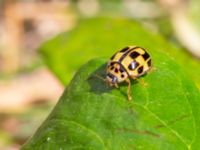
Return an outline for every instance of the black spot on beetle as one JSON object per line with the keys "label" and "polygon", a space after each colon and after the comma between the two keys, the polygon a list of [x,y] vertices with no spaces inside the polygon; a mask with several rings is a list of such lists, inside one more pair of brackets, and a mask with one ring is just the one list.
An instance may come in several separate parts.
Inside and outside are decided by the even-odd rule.
{"label": "black spot on beetle", "polygon": [[140,54],[138,52],[134,51],[130,53],[129,56],[133,59],[137,58]]}
{"label": "black spot on beetle", "polygon": [[112,70],[114,69],[114,66],[113,66],[109,69]]}
{"label": "black spot on beetle", "polygon": [[128,68],[131,70],[133,70],[139,66],[139,63],[138,62],[134,60],[134,61],[129,64]]}
{"label": "black spot on beetle", "polygon": [[109,59],[113,60],[117,53],[116,53]]}
{"label": "black spot on beetle", "polygon": [[119,71],[122,73],[126,71],[125,69],[122,65],[121,63],[120,66]]}
{"label": "black spot on beetle", "polygon": [[115,73],[118,73],[119,70],[117,69],[115,69]]}
{"label": "black spot on beetle", "polygon": [[144,59],[145,60],[146,60],[150,57],[148,53],[146,52],[142,55]]}
{"label": "black spot on beetle", "polygon": [[121,74],[121,78],[124,78],[124,76],[125,75]]}
{"label": "black spot on beetle", "polygon": [[121,68],[118,70],[122,73],[126,71],[125,70]]}
{"label": "black spot on beetle", "polygon": [[130,49],[128,48],[130,47],[126,47],[121,50],[119,51],[121,52],[125,52]]}
{"label": "black spot on beetle", "polygon": [[143,66],[142,66],[137,69],[139,70],[137,70],[140,75],[143,71]]}
{"label": "black spot on beetle", "polygon": [[151,59],[149,59],[147,63],[150,68],[151,65]]}
{"label": "black spot on beetle", "polygon": [[115,62],[111,62],[110,65],[110,66],[114,66]]}

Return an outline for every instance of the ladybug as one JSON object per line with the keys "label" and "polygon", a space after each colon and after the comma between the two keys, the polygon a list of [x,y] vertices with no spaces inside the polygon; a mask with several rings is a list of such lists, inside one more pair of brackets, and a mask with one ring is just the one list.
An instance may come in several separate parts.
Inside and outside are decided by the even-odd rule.
{"label": "ladybug", "polygon": [[118,88],[118,83],[122,82],[124,81],[128,83],[128,84],[127,94],[129,102],[132,99],[130,91],[131,87],[131,83],[130,79],[136,80],[139,77],[143,75],[148,72],[151,68],[152,66],[151,62],[151,58],[150,56],[144,48],[136,46],[129,46],[122,49],[113,55],[107,65],[106,78],[106,82],[111,86],[116,86],[114,87]]}

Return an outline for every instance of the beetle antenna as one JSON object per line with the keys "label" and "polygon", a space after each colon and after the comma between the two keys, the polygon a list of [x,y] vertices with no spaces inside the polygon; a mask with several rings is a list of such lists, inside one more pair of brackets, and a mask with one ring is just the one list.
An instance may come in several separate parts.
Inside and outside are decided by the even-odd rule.
{"label": "beetle antenna", "polygon": [[104,81],[105,82],[107,81],[102,77],[97,74],[94,74],[95,77],[99,78],[99,79]]}

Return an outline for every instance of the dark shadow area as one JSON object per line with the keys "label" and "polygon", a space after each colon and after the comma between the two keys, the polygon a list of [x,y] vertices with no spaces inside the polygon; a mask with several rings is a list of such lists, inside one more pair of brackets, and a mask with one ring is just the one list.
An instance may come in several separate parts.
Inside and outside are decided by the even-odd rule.
{"label": "dark shadow area", "polygon": [[87,80],[91,88],[90,91],[95,93],[96,94],[100,94],[104,93],[108,92],[107,93],[111,91],[114,87],[110,87],[106,82],[105,80],[106,76],[106,70],[107,64],[105,63],[92,73]]}
{"label": "dark shadow area", "polygon": [[[91,88],[90,91],[96,94],[100,94],[99,95],[104,93],[108,93],[113,89],[116,87],[111,87],[107,84],[105,80],[106,76],[106,69],[107,65],[106,63],[104,64],[92,73],[87,80]],[[127,92],[125,91],[120,90],[120,87],[124,87],[124,86],[128,88],[128,84],[124,81],[125,82],[119,83],[119,87],[118,89],[121,94],[125,97],[127,98]],[[131,86],[133,86],[138,83],[136,80],[132,80],[131,78]]]}

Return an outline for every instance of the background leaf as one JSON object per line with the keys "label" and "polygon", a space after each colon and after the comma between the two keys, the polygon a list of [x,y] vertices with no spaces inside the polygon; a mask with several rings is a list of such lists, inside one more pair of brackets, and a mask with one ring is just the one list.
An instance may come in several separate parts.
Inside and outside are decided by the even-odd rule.
{"label": "background leaf", "polygon": [[51,69],[59,78],[65,85],[68,83],[76,71],[82,64],[86,62],[90,59],[101,56],[109,57],[118,50],[128,45],[138,45],[143,47],[147,49],[155,49],[159,51],[163,52],[171,56],[177,62],[196,84],[200,89],[200,65],[199,61],[195,59],[182,49],[176,47],[157,33],[154,33],[145,29],[139,24],[133,20],[129,20],[117,18],[113,19],[109,18],[95,18],[89,19],[81,20],[79,26],[69,32],[64,33],[49,41],[42,45],[40,49],[46,62]]}
{"label": "background leaf", "polygon": [[105,76],[106,59],[96,59],[89,62],[79,70],[65,91],[54,110],[32,138],[25,144],[22,150],[37,149],[37,150],[48,149],[88,149],[102,150],[100,149],[119,150],[137,149],[146,150],[159,150],[198,149],[200,145],[200,129],[199,127],[200,121],[199,117],[200,113],[200,105],[199,101],[200,97],[197,89],[194,85],[184,74],[176,63],[168,56],[156,50],[150,48],[149,51],[152,56],[153,62],[156,70],[151,72],[147,75],[139,78],[147,84],[136,83],[132,80],[132,90],[133,101],[129,102],[126,96],[127,84],[121,84],[120,89],[110,88],[100,79],[95,75]]}

